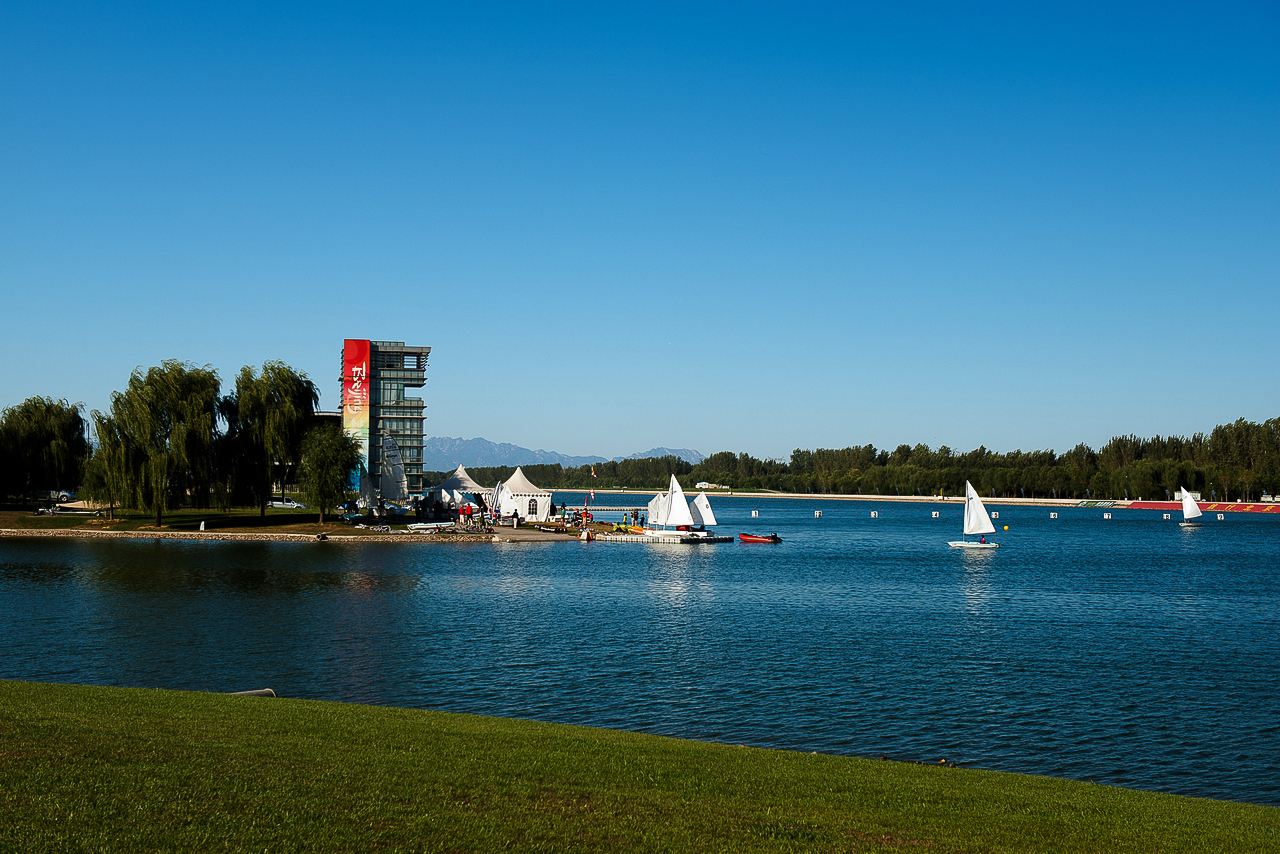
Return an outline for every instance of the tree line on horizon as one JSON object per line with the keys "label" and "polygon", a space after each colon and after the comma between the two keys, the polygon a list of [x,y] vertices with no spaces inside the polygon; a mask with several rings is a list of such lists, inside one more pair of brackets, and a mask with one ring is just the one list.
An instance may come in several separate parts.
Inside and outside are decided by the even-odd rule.
{"label": "tree line on horizon", "polygon": [[[1191,436],[1116,436],[1097,451],[1082,443],[1061,455],[1053,450],[997,452],[983,447],[959,453],[946,446],[900,445],[890,451],[869,444],[838,449],[795,450],[788,461],[760,459],[749,454],[721,451],[694,465],[677,457],[611,461],[576,467],[540,463],[521,467],[532,482],[545,489],[664,489],[673,473],[687,489],[702,481],[741,490],[767,490],[809,494],[962,495],[966,479],[983,495],[998,497],[1172,500],[1181,486],[1212,500],[1248,500],[1280,492],[1280,417],[1257,423],[1240,419]],[[469,468],[475,480],[490,485],[511,475],[515,466]]]}
{"label": "tree line on horizon", "polygon": [[[316,420],[317,388],[305,375],[278,361],[242,368],[226,395],[214,369],[167,360],[158,366],[133,371],[124,390],[112,393],[109,409],[84,415],[82,404],[35,396],[0,412],[0,498],[39,499],[53,490],[75,489],[109,506],[154,512],[158,525],[171,507],[257,507],[264,514],[275,483],[298,482],[307,501],[325,509],[343,501],[347,476],[357,466],[358,447],[337,425]],[[903,443],[891,451],[868,444],[837,449],[794,450],[789,460],[760,459],[744,452],[718,451],[695,465],[674,456],[610,461],[576,467],[542,463],[522,467],[533,482],[547,489],[664,489],[672,473],[689,487],[703,481],[738,489],[807,493],[960,495],[967,479],[986,496],[1094,499],[1170,499],[1183,486],[1213,500],[1246,500],[1280,492],[1280,417],[1258,423],[1240,419],[1191,436],[1116,436],[1097,451],[1082,443],[1061,454],[1051,450],[998,452],[982,447],[966,452]],[[488,485],[507,478],[515,467],[474,467],[471,476]],[[427,482],[440,482],[448,472],[426,473]]]}
{"label": "tree line on horizon", "polygon": [[259,371],[247,365],[237,374],[233,388],[224,395],[216,370],[167,360],[162,365],[133,371],[124,390],[112,393],[109,409],[84,416],[82,404],[35,396],[0,413],[0,496],[36,501],[52,492],[74,489],[110,508],[138,509],[153,514],[158,526],[171,509],[181,507],[208,508],[257,507],[264,516],[275,483],[296,480],[321,513],[344,500],[346,479],[359,460],[357,444],[336,425],[316,420],[317,388],[305,375],[278,361],[267,361]]}

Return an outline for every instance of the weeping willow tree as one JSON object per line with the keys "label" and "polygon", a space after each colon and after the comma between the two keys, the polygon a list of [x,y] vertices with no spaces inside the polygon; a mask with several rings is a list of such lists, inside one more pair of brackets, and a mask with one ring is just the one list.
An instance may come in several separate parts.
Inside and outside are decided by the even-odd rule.
{"label": "weeping willow tree", "polygon": [[257,375],[249,365],[242,368],[237,377],[232,406],[238,439],[238,450],[257,470],[253,491],[259,505],[260,515],[264,515],[272,490],[273,474],[279,467],[282,485],[290,466],[297,464],[306,427],[310,424],[319,398],[316,386],[302,373],[279,361],[267,361]]}
{"label": "weeping willow tree", "polygon": [[360,463],[359,444],[336,424],[327,424],[314,427],[306,434],[301,450],[300,480],[306,502],[319,509],[319,523],[324,524],[327,509],[336,506],[346,499],[348,478]]}
{"label": "weeping willow tree", "polygon": [[30,398],[0,414],[0,453],[3,457],[0,475],[2,492],[32,498],[43,492],[75,489],[80,483],[83,465],[89,451],[85,421],[81,413],[81,405],[39,396]]}
{"label": "weeping willow tree", "polygon": [[118,441],[121,504],[154,512],[157,527],[175,500],[188,495],[196,501],[207,501],[212,476],[212,453],[216,438],[220,384],[216,371],[171,360],[145,371],[135,369],[124,392],[113,393],[110,415],[112,441]]}
{"label": "weeping willow tree", "polygon": [[91,413],[96,443],[86,465],[83,488],[89,497],[108,506],[108,517],[113,519],[116,506],[125,504],[124,500],[130,488],[130,470],[135,467],[130,457],[131,447],[126,436],[118,423],[109,415],[96,410]]}

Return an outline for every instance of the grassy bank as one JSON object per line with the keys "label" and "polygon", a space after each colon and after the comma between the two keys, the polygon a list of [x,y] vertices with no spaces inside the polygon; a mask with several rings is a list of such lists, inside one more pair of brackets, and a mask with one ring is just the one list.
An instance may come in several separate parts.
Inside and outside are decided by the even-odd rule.
{"label": "grassy bank", "polygon": [[0,849],[398,847],[432,850],[673,848],[687,850],[801,849],[806,850],[1274,850],[1280,843],[1280,809],[1156,794],[1039,777],[717,745],[611,731],[470,716],[330,703],[0,681]]}
{"label": "grassy bank", "polygon": [[[349,527],[336,518],[337,513],[327,514],[325,526],[319,526],[317,511],[269,508],[263,517],[255,508],[237,508],[226,512],[208,509],[200,510],[184,508],[165,515],[162,530],[198,532],[203,521],[208,529],[248,532],[270,530],[307,532]],[[38,515],[28,510],[2,509],[0,513],[0,527],[27,530],[54,530],[74,528],[122,531],[140,531],[155,530],[154,514],[116,509],[114,519],[108,519],[105,509],[96,517],[88,513],[73,513],[50,515]]]}
{"label": "grassy bank", "polygon": [[[316,511],[277,509],[272,508],[262,517],[255,509],[237,509],[230,512],[183,509],[165,516],[163,526],[157,528],[151,515],[134,512],[117,512],[114,519],[74,514],[36,515],[28,511],[0,510],[0,530],[29,533],[36,536],[46,532],[75,532],[79,535],[89,536],[97,532],[112,534],[195,534],[202,531],[212,538],[222,535],[254,535],[266,538],[276,535],[287,535],[295,537],[314,537],[319,534],[377,538],[382,535],[370,528],[359,528],[343,522],[334,515],[327,516],[324,524],[318,523]],[[396,521],[392,527],[399,528],[415,520],[411,517]]]}

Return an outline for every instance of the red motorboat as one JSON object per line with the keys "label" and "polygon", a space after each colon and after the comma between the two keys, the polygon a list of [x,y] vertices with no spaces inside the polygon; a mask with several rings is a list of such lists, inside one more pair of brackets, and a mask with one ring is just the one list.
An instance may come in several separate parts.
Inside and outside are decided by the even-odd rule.
{"label": "red motorboat", "polygon": [[781,538],[775,533],[768,535],[757,535],[745,533],[739,533],[739,541],[746,543],[781,543]]}

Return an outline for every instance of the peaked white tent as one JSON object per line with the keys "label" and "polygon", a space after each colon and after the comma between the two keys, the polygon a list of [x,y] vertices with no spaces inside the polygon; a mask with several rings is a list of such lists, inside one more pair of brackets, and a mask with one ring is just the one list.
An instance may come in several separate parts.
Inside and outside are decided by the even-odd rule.
{"label": "peaked white tent", "polygon": [[532,485],[519,466],[507,480],[498,484],[493,491],[491,505],[497,509],[500,515],[508,516],[514,513],[525,519],[532,521],[545,521],[549,518],[552,499],[552,493]]}
{"label": "peaked white tent", "polygon": [[459,465],[452,474],[440,483],[433,486],[428,490],[427,496],[429,500],[439,500],[444,504],[451,502],[460,507],[467,499],[467,495],[483,495],[488,496],[491,490],[478,484],[468,473],[463,465]]}

